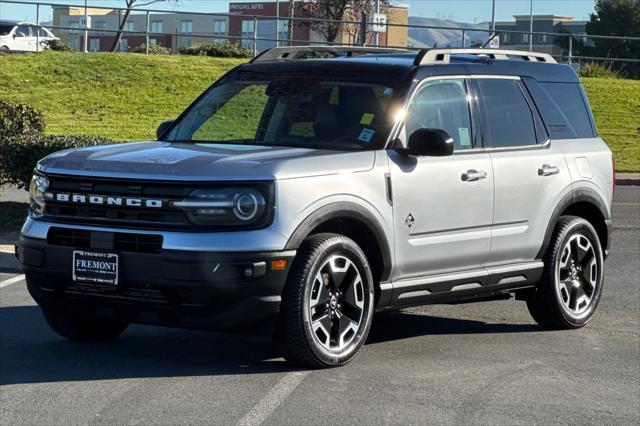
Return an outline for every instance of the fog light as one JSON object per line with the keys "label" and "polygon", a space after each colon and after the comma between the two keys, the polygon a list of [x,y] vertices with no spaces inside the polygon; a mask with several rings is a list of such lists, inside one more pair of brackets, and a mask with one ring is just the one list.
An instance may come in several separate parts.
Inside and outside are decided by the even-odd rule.
{"label": "fog light", "polygon": [[252,276],[253,274],[253,268],[251,267],[245,267],[242,272],[244,277],[248,278]]}

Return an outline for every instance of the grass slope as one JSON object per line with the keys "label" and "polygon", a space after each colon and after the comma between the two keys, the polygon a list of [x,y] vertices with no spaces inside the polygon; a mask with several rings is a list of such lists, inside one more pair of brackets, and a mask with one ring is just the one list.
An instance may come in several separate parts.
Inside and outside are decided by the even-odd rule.
{"label": "grass slope", "polygon": [[[47,52],[37,55],[12,55],[0,56],[0,99],[13,100],[29,103],[44,112],[47,123],[47,132],[53,134],[82,134],[106,137],[117,140],[134,140],[153,139],[157,125],[164,120],[176,117],[199,93],[228,70],[245,60],[187,56],[96,53],[89,54]],[[599,132],[613,149],[618,171],[640,171],[640,81],[596,78],[588,78],[583,80],[595,117]]]}
{"label": "grass slope", "polygon": [[160,122],[174,118],[206,88],[228,70],[245,60],[188,56],[96,53],[87,54],[47,52],[37,55],[14,55],[0,56],[0,99],[25,102],[44,112],[48,134],[82,134],[105,137],[116,140],[139,140],[155,138],[155,130]]}
{"label": "grass slope", "polygon": [[592,108],[599,134],[609,145],[613,151],[617,170],[623,172],[640,172],[640,80],[611,79],[603,78],[584,78],[583,83]]}

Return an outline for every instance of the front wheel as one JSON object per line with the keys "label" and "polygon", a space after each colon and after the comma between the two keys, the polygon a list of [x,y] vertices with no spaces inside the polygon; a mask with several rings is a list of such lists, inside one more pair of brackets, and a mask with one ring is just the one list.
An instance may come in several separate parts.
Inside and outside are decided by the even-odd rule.
{"label": "front wheel", "polygon": [[544,259],[544,271],[535,291],[527,301],[527,305],[532,316],[542,327],[553,329],[569,329],[582,327],[590,320],[598,304],[602,292],[604,271],[604,260],[603,251],[597,233],[591,224],[583,218],[574,216],[562,216],[558,221]]}
{"label": "front wheel", "polygon": [[287,280],[283,294],[282,309],[280,320],[280,338],[285,354],[285,358],[290,362],[314,368],[332,367],[343,365],[352,360],[366,339],[372,320],[374,297],[373,279],[368,261],[359,246],[352,240],[344,236],[335,234],[317,234],[306,239],[299,250]]}

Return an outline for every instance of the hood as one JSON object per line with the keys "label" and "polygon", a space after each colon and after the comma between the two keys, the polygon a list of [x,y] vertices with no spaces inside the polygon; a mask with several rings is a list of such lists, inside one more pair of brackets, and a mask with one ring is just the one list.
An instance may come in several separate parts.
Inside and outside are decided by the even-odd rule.
{"label": "hood", "polygon": [[230,144],[193,144],[161,142],[139,142],[65,150],[52,154],[38,162],[37,169],[43,173],[138,179],[154,179],[192,181],[272,180],[363,171],[373,168],[375,151],[343,152],[339,151],[284,147],[253,146]]}

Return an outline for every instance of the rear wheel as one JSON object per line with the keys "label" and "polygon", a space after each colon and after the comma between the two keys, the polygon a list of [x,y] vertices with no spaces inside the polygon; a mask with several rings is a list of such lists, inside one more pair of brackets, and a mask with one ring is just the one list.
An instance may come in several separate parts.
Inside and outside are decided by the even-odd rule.
{"label": "rear wheel", "polygon": [[568,329],[582,327],[590,320],[599,302],[603,286],[604,262],[603,252],[596,231],[589,222],[582,218],[574,216],[563,216],[558,221],[544,259],[544,272],[535,292],[526,302],[532,317],[543,327],[553,329]]}
{"label": "rear wheel", "polygon": [[367,337],[372,319],[374,297],[372,275],[367,259],[358,245],[347,237],[335,234],[317,234],[306,239],[299,250],[288,278],[283,295],[280,329],[280,336],[286,359],[291,362],[309,367],[318,368],[344,365],[353,359]]}
{"label": "rear wheel", "polygon": [[82,314],[74,314],[62,313],[51,311],[43,311],[45,319],[49,325],[55,332],[61,336],[72,340],[95,341],[112,339],[118,336],[128,327],[129,323],[123,320],[98,318],[92,315]]}

